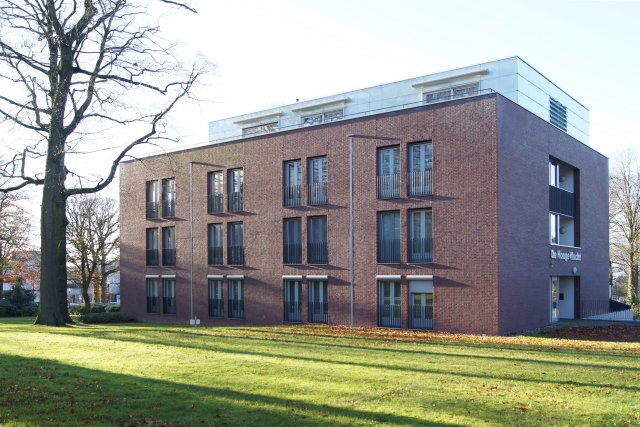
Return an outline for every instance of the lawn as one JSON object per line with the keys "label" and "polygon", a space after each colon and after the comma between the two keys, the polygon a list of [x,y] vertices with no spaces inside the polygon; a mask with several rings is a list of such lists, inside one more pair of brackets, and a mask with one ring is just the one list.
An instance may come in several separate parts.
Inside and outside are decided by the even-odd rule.
{"label": "lawn", "polygon": [[243,425],[446,425],[640,425],[640,343],[581,341],[540,337],[480,337],[319,327],[208,328],[146,324],[76,326],[57,328],[30,325],[33,319],[1,319],[0,324],[0,425]]}

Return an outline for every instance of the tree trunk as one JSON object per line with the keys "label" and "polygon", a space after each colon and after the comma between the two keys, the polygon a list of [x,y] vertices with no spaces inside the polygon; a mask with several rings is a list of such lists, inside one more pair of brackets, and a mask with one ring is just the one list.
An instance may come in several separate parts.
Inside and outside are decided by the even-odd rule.
{"label": "tree trunk", "polygon": [[93,282],[93,299],[94,303],[103,302],[101,293],[101,289],[99,284],[95,279]]}
{"label": "tree trunk", "polygon": [[101,282],[100,284],[102,301],[105,303],[109,303],[110,302],[109,295],[109,288],[107,280],[108,276],[103,275],[101,278]]}
{"label": "tree trunk", "polygon": [[85,313],[89,313],[91,309],[91,302],[89,294],[88,287],[83,285],[82,288],[82,294],[84,303]]}

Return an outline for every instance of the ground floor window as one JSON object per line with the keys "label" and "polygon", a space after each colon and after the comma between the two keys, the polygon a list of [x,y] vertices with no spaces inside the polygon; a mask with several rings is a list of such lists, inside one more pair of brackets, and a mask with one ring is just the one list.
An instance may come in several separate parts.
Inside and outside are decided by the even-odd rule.
{"label": "ground floor window", "polygon": [[160,313],[159,300],[159,293],[158,278],[147,278],[147,313]]}
{"label": "ground floor window", "polygon": [[409,327],[412,329],[433,329],[433,284],[431,280],[411,280],[409,283]]}
{"label": "ground floor window", "polygon": [[228,316],[231,318],[235,318],[240,319],[244,318],[244,281],[241,279],[229,279],[228,282]]}
{"label": "ground floor window", "polygon": [[328,323],[328,310],[327,287],[327,280],[309,280],[308,285],[308,321],[311,323]]}
{"label": "ground floor window", "polygon": [[176,314],[176,307],[175,278],[163,278],[163,314]]}
{"label": "ground floor window", "polygon": [[209,297],[208,305],[209,311],[209,317],[224,317],[223,288],[223,281],[220,279],[208,279]]}
{"label": "ground floor window", "polygon": [[286,321],[293,322],[302,322],[302,284],[300,280],[284,280],[284,317]]}
{"label": "ground floor window", "polygon": [[399,328],[401,325],[401,289],[399,280],[380,280],[378,283],[378,320],[379,326]]}

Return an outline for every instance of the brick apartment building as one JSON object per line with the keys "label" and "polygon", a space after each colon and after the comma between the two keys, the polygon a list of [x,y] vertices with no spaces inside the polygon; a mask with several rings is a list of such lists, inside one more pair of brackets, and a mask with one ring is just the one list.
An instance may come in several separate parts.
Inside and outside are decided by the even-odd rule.
{"label": "brick apartment building", "polygon": [[317,323],[495,334],[505,334],[539,327],[561,318],[579,318],[584,301],[608,301],[608,160],[588,146],[588,113],[585,108],[518,57],[501,60],[272,109],[209,123],[210,144],[122,163],[121,168],[121,278],[122,310],[140,321],[186,322],[196,317],[205,325],[254,325],[291,323]]}

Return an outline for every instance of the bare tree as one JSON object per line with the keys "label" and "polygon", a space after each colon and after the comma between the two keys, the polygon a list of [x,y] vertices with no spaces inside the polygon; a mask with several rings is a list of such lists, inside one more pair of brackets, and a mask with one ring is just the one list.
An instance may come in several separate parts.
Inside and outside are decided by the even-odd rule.
{"label": "bare tree", "polygon": [[[160,37],[159,19],[150,13],[161,14],[163,8],[194,10],[180,1],[160,0],[153,2],[142,0],[1,0],[0,5],[0,81],[4,88],[0,96],[0,122],[33,135],[16,151],[11,160],[0,165],[0,173],[11,183],[0,188],[0,192],[11,192],[30,185],[42,186],[41,225],[41,305],[36,324],[61,325],[71,322],[66,305],[66,201],[71,196],[100,191],[113,181],[119,162],[135,147],[156,141],[164,136],[167,116],[179,100],[190,95],[196,80],[210,68],[207,63],[196,58],[190,65],[183,64],[175,56],[176,48]],[[69,160],[100,151],[111,156],[101,177],[90,182]]]}
{"label": "bare tree", "polygon": [[0,293],[6,276],[9,271],[13,272],[16,268],[16,256],[18,252],[26,249],[28,244],[30,229],[28,214],[22,207],[17,204],[20,198],[19,194],[11,193],[0,193]]}
{"label": "bare tree", "polygon": [[610,175],[610,220],[611,252],[614,264],[626,272],[628,291],[628,301],[637,314],[640,310],[640,291],[638,287],[638,267],[640,259],[640,165],[636,153],[632,151],[627,151],[620,156],[613,168]]}
{"label": "bare tree", "polygon": [[97,243],[92,254],[95,259],[97,266],[96,274],[94,280],[94,301],[101,302],[108,302],[108,278],[119,270],[120,261],[119,254],[119,222],[117,204],[116,200],[109,198],[97,200],[94,218],[94,239]]}

